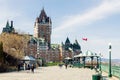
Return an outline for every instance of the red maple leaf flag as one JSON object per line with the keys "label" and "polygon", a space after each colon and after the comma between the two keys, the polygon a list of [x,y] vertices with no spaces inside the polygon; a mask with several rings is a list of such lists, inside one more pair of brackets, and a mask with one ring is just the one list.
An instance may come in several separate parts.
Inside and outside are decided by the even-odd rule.
{"label": "red maple leaf flag", "polygon": [[82,38],[82,40],[87,41],[87,38]]}

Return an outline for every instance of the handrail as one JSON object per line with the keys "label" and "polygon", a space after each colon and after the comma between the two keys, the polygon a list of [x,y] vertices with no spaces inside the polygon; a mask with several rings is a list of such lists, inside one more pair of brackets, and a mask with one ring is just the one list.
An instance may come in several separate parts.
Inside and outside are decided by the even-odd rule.
{"label": "handrail", "polygon": [[[115,65],[111,67],[112,69],[111,68],[112,72],[112,75],[117,77],[120,78],[120,66],[115,66]],[[108,64],[103,64],[101,65],[102,71],[108,72],[109,68]]]}

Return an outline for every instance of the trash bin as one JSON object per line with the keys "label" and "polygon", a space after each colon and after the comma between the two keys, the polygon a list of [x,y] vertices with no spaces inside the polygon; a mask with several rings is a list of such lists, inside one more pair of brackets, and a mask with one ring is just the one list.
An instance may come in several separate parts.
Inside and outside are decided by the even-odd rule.
{"label": "trash bin", "polygon": [[101,80],[101,75],[99,74],[94,74],[96,75],[92,75],[92,80]]}

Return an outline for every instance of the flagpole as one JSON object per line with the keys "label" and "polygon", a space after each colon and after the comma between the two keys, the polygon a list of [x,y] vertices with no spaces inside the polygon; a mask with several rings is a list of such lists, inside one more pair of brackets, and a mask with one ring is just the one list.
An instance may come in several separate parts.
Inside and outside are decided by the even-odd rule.
{"label": "flagpole", "polygon": [[85,42],[84,43],[86,50],[88,50],[88,44],[87,46],[88,38],[83,38],[81,39]]}

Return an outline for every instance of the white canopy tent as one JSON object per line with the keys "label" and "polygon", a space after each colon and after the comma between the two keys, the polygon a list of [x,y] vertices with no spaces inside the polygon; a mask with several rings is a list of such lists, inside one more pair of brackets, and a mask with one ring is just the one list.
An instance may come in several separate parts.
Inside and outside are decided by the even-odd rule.
{"label": "white canopy tent", "polygon": [[68,60],[72,59],[69,57],[64,58],[67,60]]}
{"label": "white canopy tent", "polygon": [[89,50],[84,53],[81,53],[77,55],[74,56],[74,60],[79,61],[84,64],[84,68],[86,66],[91,66],[92,69],[96,64],[98,67],[99,61],[98,63],[99,60],[97,59],[100,59],[100,55],[96,54],[96,53]]}
{"label": "white canopy tent", "polygon": [[34,60],[36,59],[31,56],[26,56],[22,59],[28,61],[36,61]]}
{"label": "white canopy tent", "polygon": [[83,57],[97,57],[101,56],[95,53],[90,51],[86,51],[86,53],[81,53],[77,55],[74,56],[74,58]]}

